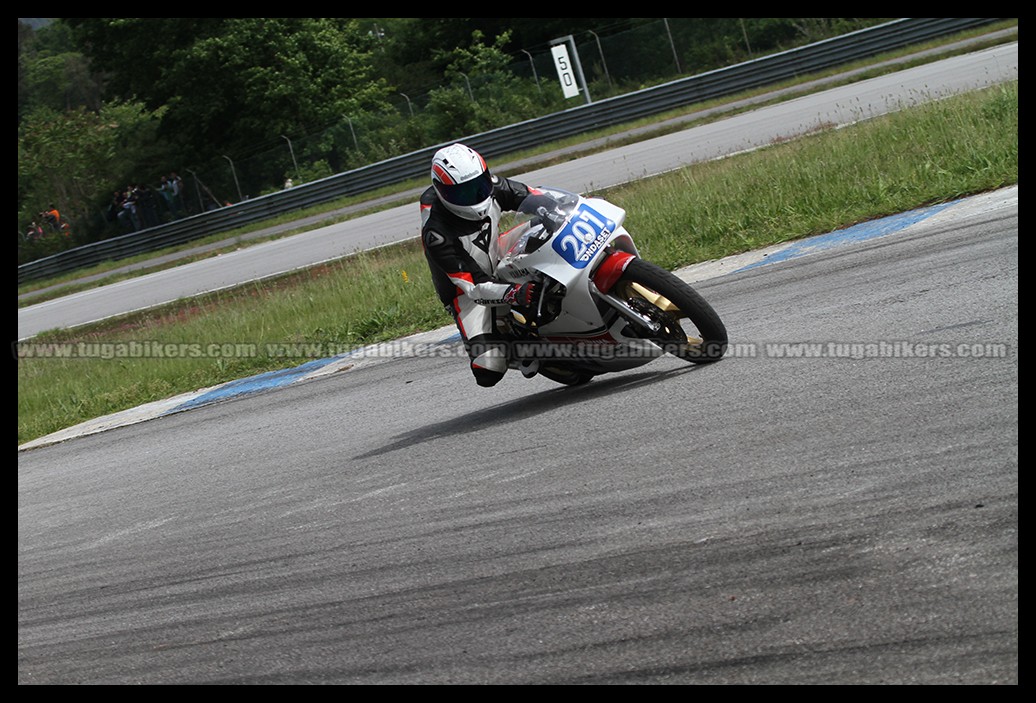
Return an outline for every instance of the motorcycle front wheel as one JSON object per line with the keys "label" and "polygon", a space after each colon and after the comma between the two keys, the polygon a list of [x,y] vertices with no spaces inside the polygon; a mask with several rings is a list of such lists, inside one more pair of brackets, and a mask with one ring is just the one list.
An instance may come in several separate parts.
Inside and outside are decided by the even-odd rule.
{"label": "motorcycle front wheel", "polygon": [[634,258],[629,263],[610,293],[621,299],[636,311],[658,325],[658,330],[649,330],[639,322],[634,323],[640,337],[649,340],[675,356],[692,363],[707,363],[720,360],[726,352],[728,342],[727,331],[719,316],[706,300],[685,281],[661,267],[639,258]]}

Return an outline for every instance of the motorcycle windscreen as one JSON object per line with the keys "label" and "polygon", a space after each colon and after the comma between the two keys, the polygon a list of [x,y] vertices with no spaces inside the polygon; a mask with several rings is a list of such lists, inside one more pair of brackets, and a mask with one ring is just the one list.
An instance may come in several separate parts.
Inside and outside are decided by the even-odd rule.
{"label": "motorcycle windscreen", "polygon": [[525,221],[518,224],[505,231],[501,232],[497,239],[495,244],[496,250],[496,260],[502,259],[506,256],[516,256],[524,252],[528,240],[532,233],[532,228],[529,222]]}

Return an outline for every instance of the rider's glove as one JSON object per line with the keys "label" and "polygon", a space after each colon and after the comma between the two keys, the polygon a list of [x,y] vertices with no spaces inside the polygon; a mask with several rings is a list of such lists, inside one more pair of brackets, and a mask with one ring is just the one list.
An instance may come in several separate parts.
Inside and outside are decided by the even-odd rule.
{"label": "rider's glove", "polygon": [[551,234],[558,230],[563,223],[565,219],[564,215],[555,211],[549,210],[545,207],[541,206],[537,208],[537,213],[540,217],[545,229]]}
{"label": "rider's glove", "polygon": [[505,303],[521,310],[530,311],[535,311],[538,304],[541,291],[539,286],[535,283],[514,284],[505,292],[503,299]]}

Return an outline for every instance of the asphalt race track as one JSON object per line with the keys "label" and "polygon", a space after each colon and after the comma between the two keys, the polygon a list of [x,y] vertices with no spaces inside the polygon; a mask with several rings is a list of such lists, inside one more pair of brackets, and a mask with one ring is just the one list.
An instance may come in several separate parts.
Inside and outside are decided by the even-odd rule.
{"label": "asphalt race track", "polygon": [[18,683],[33,684],[1012,684],[1018,683],[1018,213],[1015,195],[994,207],[952,209],[895,233],[727,271],[694,284],[722,315],[732,337],[730,357],[699,368],[668,358],[573,389],[512,373],[494,390],[475,387],[464,358],[448,354],[403,356],[18,453]]}

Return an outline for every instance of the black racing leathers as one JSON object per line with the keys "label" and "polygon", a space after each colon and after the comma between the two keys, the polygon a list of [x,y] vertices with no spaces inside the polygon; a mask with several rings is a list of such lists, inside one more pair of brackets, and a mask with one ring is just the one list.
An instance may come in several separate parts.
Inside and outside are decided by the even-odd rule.
{"label": "black racing leathers", "polygon": [[457,294],[466,294],[480,304],[499,304],[509,284],[493,283],[489,253],[489,243],[502,212],[517,210],[529,192],[528,186],[513,180],[494,176],[493,206],[489,216],[478,222],[461,218],[449,211],[439,200],[433,188],[429,187],[421,196],[420,203],[422,218],[422,241],[436,291],[445,306],[452,306]]}
{"label": "black racing leathers", "polygon": [[507,368],[506,356],[495,335],[494,317],[497,307],[504,304],[504,296],[512,285],[493,280],[489,248],[502,212],[515,211],[529,194],[529,188],[520,182],[494,176],[493,202],[488,216],[480,221],[467,220],[452,213],[441,202],[431,186],[422,195],[420,201],[422,224],[421,239],[437,295],[453,316],[470,355],[472,370],[479,385],[489,386],[495,384],[503,375]]}

